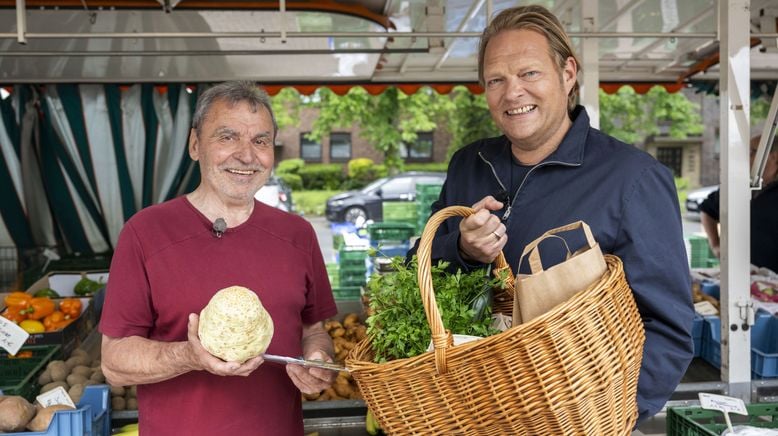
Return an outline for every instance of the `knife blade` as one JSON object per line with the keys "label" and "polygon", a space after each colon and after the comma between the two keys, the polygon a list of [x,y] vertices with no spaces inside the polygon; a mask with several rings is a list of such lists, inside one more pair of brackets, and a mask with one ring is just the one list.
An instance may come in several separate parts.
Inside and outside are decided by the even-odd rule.
{"label": "knife blade", "polygon": [[300,365],[306,367],[313,367],[325,369],[339,372],[342,371],[349,371],[345,366],[320,360],[308,360],[301,357],[291,357],[268,354],[263,354],[263,359],[271,362],[285,364],[290,363]]}

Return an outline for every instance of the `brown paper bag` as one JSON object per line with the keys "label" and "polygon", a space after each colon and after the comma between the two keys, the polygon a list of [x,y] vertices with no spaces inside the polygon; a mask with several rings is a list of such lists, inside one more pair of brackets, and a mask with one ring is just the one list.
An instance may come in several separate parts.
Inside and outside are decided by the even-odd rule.
{"label": "brown paper bag", "polygon": [[[513,327],[528,322],[571,298],[575,294],[587,288],[606,272],[606,264],[599,245],[595,241],[588,225],[582,221],[577,222],[550,230],[525,247],[519,262],[519,267],[528,253],[531,275],[520,275],[516,277],[513,313]],[[544,271],[542,264],[538,244],[549,237],[559,238],[567,245],[564,239],[556,234],[582,228],[587,240],[587,245],[571,255],[568,247],[566,260]]]}

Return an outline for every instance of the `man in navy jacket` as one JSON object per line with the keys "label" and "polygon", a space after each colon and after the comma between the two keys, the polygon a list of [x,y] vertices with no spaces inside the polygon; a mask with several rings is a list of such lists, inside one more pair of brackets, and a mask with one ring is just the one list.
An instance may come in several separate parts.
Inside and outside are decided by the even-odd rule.
{"label": "man in navy jacket", "polygon": [[[682,378],[693,355],[691,328],[693,313],[689,273],[676,190],[671,172],[649,155],[590,127],[586,109],[576,105],[578,62],[568,38],[557,18],[542,6],[526,6],[505,10],[491,22],[482,35],[479,56],[479,75],[493,119],[504,135],[471,143],[452,156],[446,183],[431,213],[451,205],[472,205],[477,212],[466,219],[449,219],[440,226],[433,244],[432,259],[442,259],[467,270],[491,263],[502,249],[514,272],[528,273],[528,265],[517,266],[523,247],[549,229],[581,220],[589,224],[603,251],[620,257],[644,323],[646,338],[638,389],[639,421],[660,411]],[[564,259],[564,245],[545,241],[541,248],[544,261]]]}

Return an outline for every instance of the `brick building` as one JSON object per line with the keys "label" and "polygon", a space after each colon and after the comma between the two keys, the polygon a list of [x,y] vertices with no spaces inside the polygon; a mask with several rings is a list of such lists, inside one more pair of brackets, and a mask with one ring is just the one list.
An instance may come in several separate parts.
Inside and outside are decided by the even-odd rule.
{"label": "brick building", "polygon": [[[308,140],[304,135],[311,131],[318,112],[314,109],[308,108],[301,108],[300,113],[299,125],[286,127],[280,130],[276,142],[276,162],[286,159],[301,158],[310,163],[346,163],[353,158],[368,158],[377,163],[381,163],[385,160],[383,154],[377,150],[364,138],[360,135],[361,131],[359,126],[355,125],[348,129],[335,129],[328,137],[322,138],[320,143]],[[416,143],[402,148],[406,163],[417,162],[445,162],[447,150],[451,137],[444,125],[439,125],[436,130],[428,132],[418,132],[418,138]]]}

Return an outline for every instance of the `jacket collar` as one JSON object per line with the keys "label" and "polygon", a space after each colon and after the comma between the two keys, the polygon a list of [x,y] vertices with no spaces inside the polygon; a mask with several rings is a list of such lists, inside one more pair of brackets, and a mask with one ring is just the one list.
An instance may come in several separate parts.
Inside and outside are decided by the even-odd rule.
{"label": "jacket collar", "polygon": [[[590,128],[590,121],[586,110],[583,106],[577,105],[572,113],[572,123],[570,128],[564,137],[557,149],[544,159],[541,163],[558,163],[570,165],[579,165],[583,163],[586,139]],[[504,157],[510,157],[510,143],[505,135],[499,137],[490,139],[485,142],[479,151],[486,159],[496,165],[505,160]]]}

